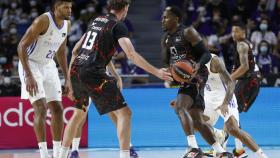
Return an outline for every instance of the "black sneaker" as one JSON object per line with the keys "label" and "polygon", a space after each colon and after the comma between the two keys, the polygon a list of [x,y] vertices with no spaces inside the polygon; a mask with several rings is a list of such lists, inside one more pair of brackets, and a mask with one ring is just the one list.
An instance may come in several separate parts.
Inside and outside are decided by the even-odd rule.
{"label": "black sneaker", "polygon": [[218,158],[234,158],[234,156],[229,152],[222,152],[224,153],[219,153],[215,156]]}
{"label": "black sneaker", "polygon": [[197,148],[190,148],[190,150],[185,154],[183,158],[203,158],[203,151],[202,153],[201,149]]}

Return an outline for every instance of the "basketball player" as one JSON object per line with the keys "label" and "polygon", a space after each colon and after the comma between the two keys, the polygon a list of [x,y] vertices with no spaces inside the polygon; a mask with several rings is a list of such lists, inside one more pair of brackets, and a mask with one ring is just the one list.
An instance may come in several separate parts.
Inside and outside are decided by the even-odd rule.
{"label": "basketball player", "polygon": [[[247,112],[247,111],[253,103],[257,96],[259,92],[260,88],[260,76],[255,63],[254,58],[252,51],[252,45],[246,38],[246,26],[242,23],[241,22],[233,24],[232,31],[232,36],[234,40],[237,44],[237,50],[235,55],[233,71],[232,72],[231,77],[234,81],[237,80],[235,91],[235,93],[237,100],[239,112],[243,112],[241,111]],[[233,152],[237,155],[240,153],[244,153],[245,151],[241,142],[237,139],[236,141],[235,139],[236,146],[236,150],[235,148]]]}
{"label": "basketball player", "polygon": [[170,74],[163,69],[158,69],[149,64],[147,61],[136,52],[129,38],[127,29],[121,21],[126,17],[130,2],[129,0],[109,0],[108,2],[110,9],[109,14],[95,18],[90,24],[86,32],[76,45],[74,49],[71,67],[69,80],[71,80],[73,91],[73,96],[76,102],[76,107],[81,110],[76,110],[66,127],[64,134],[62,146],[59,158],[66,158],[68,153],[69,148],[79,126],[86,114],[83,110],[86,110],[86,106],[88,105],[88,99],[90,96],[100,116],[101,115],[112,113],[116,116],[117,124],[117,133],[119,141],[120,151],[120,158],[129,158],[130,134],[130,130],[131,112],[117,86],[115,79],[106,75],[106,66],[110,61],[118,46],[122,47],[128,58],[138,66],[160,78],[163,79],[172,81]]}
{"label": "basketball player", "polygon": [[[28,29],[18,45],[18,53],[20,61],[19,66],[19,74],[22,85],[22,91],[21,95],[23,99],[29,99],[34,109],[34,128],[40,151],[41,158],[46,158],[48,157],[45,122],[47,110],[49,108],[52,114],[51,125],[51,131],[53,138],[53,156],[57,158],[61,143],[61,138],[63,127],[63,108],[61,102],[62,96],[61,85],[56,65],[53,59],[55,55],[64,75],[65,79],[67,78],[67,72],[68,70],[65,51],[67,34],[70,28],[70,20],[72,4],[71,0],[54,0],[52,7],[52,11],[43,14],[36,18]],[[69,87],[67,81],[65,85],[67,93],[68,87]]]}
{"label": "basketball player", "polygon": [[206,106],[204,114],[210,118],[207,122],[212,126],[214,126],[218,119],[220,115],[224,120],[225,130],[231,135],[240,140],[254,152],[255,152],[256,156],[260,158],[267,158],[267,156],[263,153],[261,149],[251,137],[248,133],[239,128],[239,115],[237,102],[234,93],[235,85],[225,67],[223,62],[215,55],[212,54],[212,60],[208,63],[206,65],[210,74],[206,83],[205,90],[205,102]]}
{"label": "basketball player", "polygon": [[[84,124],[86,120],[86,117],[84,117],[83,121],[82,121],[77,130],[77,132],[74,139],[72,141],[72,150],[70,154],[69,158],[79,158],[79,146],[82,134],[82,129]],[[118,88],[122,91],[122,81],[121,77],[116,71],[114,65],[111,60],[111,62],[107,65],[107,69],[113,77],[114,76],[117,80],[117,84]],[[130,144],[130,158],[138,158],[138,154],[137,153],[134,149],[131,143]],[[108,114],[110,118],[115,125],[117,125],[117,123],[116,116],[112,113],[110,113]],[[91,100],[90,99],[89,102],[89,106],[91,102]],[[88,105],[87,110],[89,107]],[[88,113],[88,110],[87,111]]]}
{"label": "basketball player", "polygon": [[206,141],[209,143],[218,154],[218,157],[233,157],[230,153],[226,152],[219,143],[215,141],[214,136],[210,127],[206,124],[202,118],[205,105],[204,104],[204,89],[208,76],[208,71],[205,65],[210,60],[211,56],[208,50],[205,46],[198,32],[194,28],[190,27],[184,28],[180,23],[182,16],[181,11],[176,7],[167,7],[163,14],[162,24],[163,30],[167,32],[166,36],[163,39],[163,49],[170,57],[170,65],[182,59],[187,59],[194,60],[196,63],[194,70],[194,77],[190,83],[183,83],[179,89],[177,97],[177,101],[174,107],[180,121],[183,129],[187,137],[188,144],[191,149],[185,154],[184,158],[197,158],[202,157],[202,151],[198,147],[195,137],[194,132],[194,128],[198,130]]}

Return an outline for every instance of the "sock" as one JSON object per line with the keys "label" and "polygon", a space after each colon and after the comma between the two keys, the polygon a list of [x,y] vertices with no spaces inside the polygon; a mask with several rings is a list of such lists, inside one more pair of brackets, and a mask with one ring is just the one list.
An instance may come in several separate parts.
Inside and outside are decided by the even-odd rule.
{"label": "sock", "polygon": [[79,149],[80,139],[82,138],[74,138],[72,142],[72,151],[76,151],[74,150],[78,151]]}
{"label": "sock", "polygon": [[61,146],[61,148],[59,154],[59,158],[67,158],[68,155],[69,147],[67,147]]}
{"label": "sock", "polygon": [[130,147],[133,147],[133,145],[130,141]]}
{"label": "sock", "polygon": [[212,148],[218,153],[222,153],[225,152],[225,151],[219,143],[215,142],[216,143],[212,144]]}
{"label": "sock", "polygon": [[61,141],[53,141],[53,157],[56,158],[59,156],[59,152],[61,147]]}
{"label": "sock", "polygon": [[195,135],[191,135],[187,136],[188,145],[192,148],[198,148],[198,146],[196,140]]}
{"label": "sock", "polygon": [[218,136],[223,134],[223,130],[217,129],[213,127],[213,132],[216,138],[216,134],[217,136],[218,138]]}
{"label": "sock", "polygon": [[264,152],[263,153],[262,149],[260,149],[255,152],[255,153],[257,157],[262,158],[268,158]]}
{"label": "sock", "polygon": [[40,153],[40,157],[43,158],[48,158],[48,151],[47,146],[47,142],[41,142],[39,143],[38,144]]}
{"label": "sock", "polygon": [[129,150],[120,150],[120,158],[130,158],[130,154]]}
{"label": "sock", "polygon": [[235,139],[235,147],[237,151],[240,150],[238,151],[243,150],[244,150],[243,144],[242,143],[239,139],[235,138],[234,141]]}

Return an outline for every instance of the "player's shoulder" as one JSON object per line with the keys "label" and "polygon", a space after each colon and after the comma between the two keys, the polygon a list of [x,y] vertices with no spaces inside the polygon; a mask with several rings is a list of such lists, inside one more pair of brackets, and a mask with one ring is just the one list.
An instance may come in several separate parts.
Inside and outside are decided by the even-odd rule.
{"label": "player's shoulder", "polygon": [[243,41],[239,42],[238,41],[237,48],[239,50],[241,50],[246,49],[246,51],[249,47],[249,44],[247,42]]}

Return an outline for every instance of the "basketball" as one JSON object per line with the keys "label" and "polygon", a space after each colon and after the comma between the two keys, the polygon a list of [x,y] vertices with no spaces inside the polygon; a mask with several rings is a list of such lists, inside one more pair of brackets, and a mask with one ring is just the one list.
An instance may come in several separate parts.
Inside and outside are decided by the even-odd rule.
{"label": "basketball", "polygon": [[188,83],[192,77],[194,67],[194,63],[188,60],[180,60],[178,61],[171,66],[171,74],[174,80],[178,82],[184,82]]}

